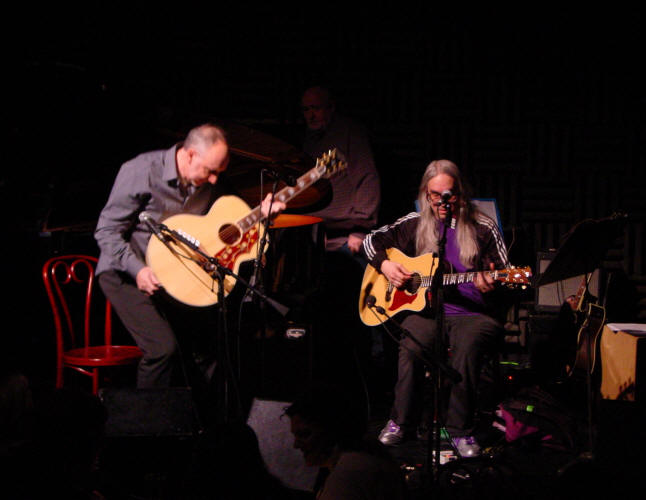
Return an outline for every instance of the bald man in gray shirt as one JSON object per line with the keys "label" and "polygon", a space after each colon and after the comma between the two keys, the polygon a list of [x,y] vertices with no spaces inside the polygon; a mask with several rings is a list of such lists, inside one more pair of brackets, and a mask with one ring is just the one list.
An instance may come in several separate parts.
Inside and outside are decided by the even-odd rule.
{"label": "bald man in gray shirt", "polygon": [[[100,255],[97,270],[99,284],[125,326],[144,354],[138,368],[137,383],[138,388],[165,387],[171,384],[172,359],[177,349],[177,340],[162,303],[156,296],[162,285],[153,271],[145,262],[145,253],[152,233],[145,222],[139,220],[139,215],[145,211],[154,219],[160,221],[178,213],[205,214],[217,198],[226,192],[217,181],[229,164],[229,150],[224,131],[216,125],[204,124],[191,130],[183,143],[175,145],[168,149],[144,153],[123,164],[118,174],[107,202],[99,217],[95,237],[100,249]],[[277,213],[286,207],[283,203],[274,200],[271,213]],[[267,215],[270,202],[269,195],[263,202],[263,215]]]}

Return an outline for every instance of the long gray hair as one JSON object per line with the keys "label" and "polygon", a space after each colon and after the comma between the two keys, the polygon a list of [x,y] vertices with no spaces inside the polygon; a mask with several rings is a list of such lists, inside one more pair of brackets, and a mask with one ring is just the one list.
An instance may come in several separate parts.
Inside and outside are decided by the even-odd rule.
{"label": "long gray hair", "polygon": [[453,216],[457,221],[457,239],[460,250],[460,262],[468,268],[473,266],[479,251],[476,236],[475,223],[477,210],[471,202],[467,191],[467,187],[463,181],[457,165],[447,159],[433,160],[427,167],[421,181],[418,193],[418,201],[420,209],[420,218],[416,235],[416,249],[418,255],[438,251],[438,240],[440,236],[436,218],[427,199],[427,185],[432,178],[440,174],[446,174],[454,179],[454,192],[459,196]]}

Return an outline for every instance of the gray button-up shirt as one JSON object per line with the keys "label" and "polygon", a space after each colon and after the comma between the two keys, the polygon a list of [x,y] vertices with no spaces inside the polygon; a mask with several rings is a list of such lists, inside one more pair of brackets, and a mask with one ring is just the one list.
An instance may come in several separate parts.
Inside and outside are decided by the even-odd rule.
{"label": "gray button-up shirt", "polygon": [[146,223],[139,221],[139,214],[145,210],[159,223],[170,216],[180,213],[205,214],[215,200],[219,191],[213,185],[206,183],[199,187],[186,187],[181,185],[176,164],[176,152],[179,144],[168,149],[144,153],[123,164],[117,176],[108,200],[99,217],[97,227],[94,234],[100,249],[100,255],[96,273],[112,270],[126,272],[134,278],[145,265],[145,254],[151,233]]}

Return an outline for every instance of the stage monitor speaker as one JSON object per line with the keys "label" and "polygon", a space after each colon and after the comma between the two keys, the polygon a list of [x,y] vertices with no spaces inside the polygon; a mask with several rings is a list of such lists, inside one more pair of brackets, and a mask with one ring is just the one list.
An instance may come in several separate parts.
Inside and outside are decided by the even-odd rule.
{"label": "stage monitor speaker", "polygon": [[196,426],[195,412],[190,388],[182,387],[172,387],[170,388],[138,389],[133,388],[103,389],[99,390],[99,397],[107,409],[108,417],[105,430],[107,437],[175,437],[187,438],[192,437]]}
{"label": "stage monitor speaker", "polygon": [[[535,298],[534,311],[541,313],[558,313],[566,298],[571,295],[576,295],[582,282],[584,275],[579,275],[538,287],[535,292]],[[555,249],[550,251],[538,252],[536,268],[537,277],[543,274],[556,255]],[[600,297],[600,289],[599,268],[593,271],[592,277],[588,286],[589,292],[596,297]]]}
{"label": "stage monitor speaker", "polygon": [[290,403],[270,400],[254,399],[249,414],[247,423],[253,429],[257,436],[262,457],[270,473],[279,479],[288,487],[302,491],[313,491],[314,483],[318,471],[318,467],[310,467],[306,465],[301,452],[293,447],[294,439],[290,429],[290,418],[283,413]]}

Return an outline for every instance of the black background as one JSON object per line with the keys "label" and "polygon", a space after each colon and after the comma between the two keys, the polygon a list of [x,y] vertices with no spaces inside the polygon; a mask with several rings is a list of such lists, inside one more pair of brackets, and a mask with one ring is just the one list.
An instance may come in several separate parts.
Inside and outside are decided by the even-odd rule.
{"label": "black background", "polygon": [[[130,3],[126,6],[89,2],[78,8],[19,6],[6,13],[4,35],[4,109],[6,145],[0,187],[5,222],[6,316],[17,319],[18,328],[10,334],[20,355],[11,359],[20,365],[50,345],[50,320],[39,276],[41,263],[55,252],[97,252],[90,234],[121,163],[140,152],[172,144],[194,125],[209,119],[240,122],[295,145],[302,125],[299,109],[300,94],[309,84],[323,82],[335,90],[340,110],[364,122],[370,129],[383,191],[382,223],[409,211],[422,170],[431,159],[447,156],[457,162],[485,196],[497,197],[507,229],[523,230],[526,238],[517,245],[519,264],[533,264],[535,251],[556,245],[559,236],[581,218],[608,215],[609,211],[627,206],[643,229],[644,125],[643,31],[640,12],[629,9],[551,8],[534,5],[510,8],[443,9],[420,3],[405,2],[384,7],[308,3],[294,8],[239,3],[235,6],[178,4],[162,7]],[[632,279],[643,277],[643,245],[642,255],[626,252],[619,260]],[[600,187],[615,185],[605,206],[590,199]],[[546,184],[537,192],[517,191],[530,178]],[[513,178],[510,189],[499,188]],[[525,201],[537,197],[535,206]]]}

